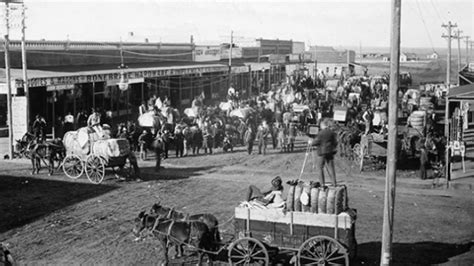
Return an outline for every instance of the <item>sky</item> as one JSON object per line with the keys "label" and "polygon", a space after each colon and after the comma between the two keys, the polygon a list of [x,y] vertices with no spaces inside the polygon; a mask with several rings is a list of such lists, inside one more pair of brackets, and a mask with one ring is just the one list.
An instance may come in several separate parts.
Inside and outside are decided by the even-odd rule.
{"label": "sky", "polygon": [[[251,45],[256,38],[263,38],[302,41],[307,45],[311,45],[390,47],[391,0],[368,0],[258,1],[229,1],[207,1],[121,0],[64,0],[60,1],[42,0],[24,0],[27,7],[26,32],[27,39],[67,40],[98,41],[142,41],[146,38],[153,42],[189,42],[192,34],[197,44],[208,44],[229,42],[230,32],[234,32],[235,42],[241,45]],[[462,35],[469,35],[474,42],[474,0],[402,0],[402,12],[401,43],[402,47],[446,47],[447,41],[440,36],[447,31],[441,25],[450,21],[457,24],[457,28],[463,31]],[[20,35],[19,19],[18,11],[14,11],[14,19],[10,39],[18,39]],[[2,13],[2,36],[5,31]],[[130,36],[129,32],[135,33]]]}

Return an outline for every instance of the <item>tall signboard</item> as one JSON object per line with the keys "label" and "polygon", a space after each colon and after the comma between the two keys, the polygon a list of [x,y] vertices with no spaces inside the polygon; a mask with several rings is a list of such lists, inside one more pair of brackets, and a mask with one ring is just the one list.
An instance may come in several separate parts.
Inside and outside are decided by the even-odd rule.
{"label": "tall signboard", "polygon": [[12,114],[13,126],[12,124],[13,132],[13,139],[16,140],[21,139],[23,135],[27,132],[28,128],[27,119],[27,101],[26,96],[18,96],[12,98]]}

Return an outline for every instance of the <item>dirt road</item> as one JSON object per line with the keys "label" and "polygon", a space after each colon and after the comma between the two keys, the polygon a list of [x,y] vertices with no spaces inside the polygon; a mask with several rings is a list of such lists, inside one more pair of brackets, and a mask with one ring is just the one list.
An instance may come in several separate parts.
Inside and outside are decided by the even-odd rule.
{"label": "dirt road", "polygon": [[[1,173],[0,198],[0,241],[8,243],[17,260],[22,263],[44,265],[85,264],[140,265],[161,263],[163,256],[162,249],[156,240],[151,239],[135,242],[131,232],[133,220],[141,210],[146,210],[157,201],[185,212],[194,213],[211,212],[219,218],[222,233],[233,233],[232,221],[233,209],[243,198],[249,183],[263,188],[275,174],[286,180],[298,178],[304,156],[302,146],[298,151],[288,154],[282,154],[272,150],[266,155],[247,155],[241,147],[234,153],[194,156],[183,158],[170,158],[164,162],[165,168],[155,175],[152,161],[141,162],[143,182],[120,182],[110,176],[102,185],[91,185],[86,179],[70,180],[61,173],[57,173],[51,177],[44,175],[30,177],[28,164],[0,162]],[[474,198],[471,191],[457,190],[431,189],[432,181],[422,181],[414,177],[414,172],[402,171],[398,180],[394,227],[394,261],[396,265],[425,265],[445,263],[455,265],[474,265],[474,228]],[[356,265],[379,265],[384,181],[383,171],[379,171],[357,174],[348,161],[337,159],[338,181],[348,186],[350,206],[358,211],[356,236],[359,244]],[[302,178],[316,180],[309,164]]]}

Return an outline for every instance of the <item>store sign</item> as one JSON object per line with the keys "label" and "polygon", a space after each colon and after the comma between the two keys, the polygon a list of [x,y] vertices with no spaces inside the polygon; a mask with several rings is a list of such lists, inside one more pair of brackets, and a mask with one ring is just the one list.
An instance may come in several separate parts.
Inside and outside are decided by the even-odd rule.
{"label": "store sign", "polygon": [[[146,82],[144,80],[144,78],[137,78],[135,79],[130,79],[126,82],[129,84],[134,84]],[[117,84],[121,81],[119,80],[107,80],[106,82],[106,86],[114,86],[119,85]]]}
{"label": "store sign", "polygon": [[[29,87],[43,87],[47,86],[75,84],[97,82],[105,82],[111,80],[120,80],[120,72],[114,72],[114,73],[75,75],[59,77],[50,77],[32,78],[28,80]],[[150,78],[170,76],[186,75],[207,73],[225,71],[227,70],[227,66],[219,65],[217,66],[207,66],[180,68],[168,68],[149,70],[129,70],[125,75],[128,80],[131,80],[143,78]],[[16,87],[22,87],[22,80],[16,80]]]}
{"label": "store sign", "polygon": [[221,50],[220,46],[197,46],[195,49],[195,60],[196,62],[215,61],[219,61],[221,58]]}
{"label": "store sign", "polygon": [[63,90],[74,89],[74,84],[69,84],[65,85],[55,85],[47,86],[47,91],[56,91]]}
{"label": "store sign", "polygon": [[[242,58],[242,48],[233,48],[232,51],[232,58]],[[222,49],[220,59],[229,59],[230,49]]]}
{"label": "store sign", "polygon": [[13,139],[16,140],[21,139],[23,135],[27,132],[28,128],[27,119],[27,100],[25,96],[20,96],[22,97],[13,97],[12,100],[12,113],[13,129],[12,134],[13,132]]}

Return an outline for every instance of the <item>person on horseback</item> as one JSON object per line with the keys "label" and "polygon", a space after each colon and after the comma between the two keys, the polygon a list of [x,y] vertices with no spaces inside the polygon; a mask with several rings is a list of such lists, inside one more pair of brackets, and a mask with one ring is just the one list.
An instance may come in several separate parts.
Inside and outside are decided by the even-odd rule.
{"label": "person on horseback", "polygon": [[44,130],[46,126],[46,122],[44,118],[38,114],[37,113],[36,117],[35,121],[34,121],[32,126],[33,132],[38,141],[44,141],[45,139],[45,135]]}

